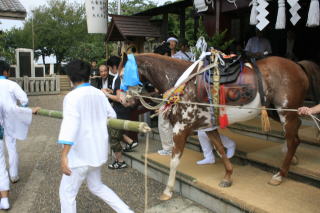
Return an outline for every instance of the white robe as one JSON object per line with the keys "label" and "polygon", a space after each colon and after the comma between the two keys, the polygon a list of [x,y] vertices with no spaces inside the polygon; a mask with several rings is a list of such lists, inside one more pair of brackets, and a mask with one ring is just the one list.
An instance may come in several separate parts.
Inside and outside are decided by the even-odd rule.
{"label": "white robe", "polygon": [[116,118],[116,114],[105,96],[103,92],[87,84],[82,84],[65,96],[63,104],[63,120],[61,125],[58,143],[72,145],[72,147],[68,155],[69,168],[74,168],[86,166],[99,167],[107,161],[108,149],[108,133],[106,124],[107,122],[107,117],[112,118]]}
{"label": "white robe", "polygon": [[28,102],[27,97],[25,93],[18,84],[10,80],[0,78],[0,124],[4,129],[4,134],[18,140],[24,140],[27,136],[28,128],[31,123],[32,119],[32,110],[29,108],[17,107],[17,99],[22,106],[26,106]]}

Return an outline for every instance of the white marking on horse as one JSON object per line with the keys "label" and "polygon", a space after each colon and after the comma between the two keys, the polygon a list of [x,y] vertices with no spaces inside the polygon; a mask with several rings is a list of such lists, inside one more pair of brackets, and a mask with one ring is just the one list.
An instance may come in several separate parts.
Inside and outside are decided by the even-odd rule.
{"label": "white marking on horse", "polygon": [[164,189],[164,194],[169,195],[171,198],[175,181],[175,177],[177,168],[180,162],[180,153],[176,153],[178,154],[173,154],[172,158],[171,156],[170,166],[170,170],[168,182],[165,191]]}
{"label": "white marking on horse", "polygon": [[166,74],[165,76],[169,83],[169,81],[170,81],[168,76]]}
{"label": "white marking on horse", "polygon": [[[278,111],[278,113],[282,126],[284,133],[286,133],[286,131],[285,127],[287,124],[286,115],[282,114],[281,111]],[[282,147],[282,152],[285,153],[288,151],[287,145],[287,141],[286,140]],[[281,110],[281,107],[277,107],[278,110]]]}
{"label": "white marking on horse", "polygon": [[177,135],[181,132],[186,128],[186,124],[181,122],[178,122],[174,125],[173,130],[173,134]]}
{"label": "white marking on horse", "polygon": [[[241,109],[233,107],[226,107],[226,112],[228,116],[229,125],[237,122],[249,120],[254,118],[258,115],[260,114],[260,110],[255,110],[254,108],[260,108],[261,106],[260,95],[258,92],[257,94],[253,101],[243,106],[244,109]],[[245,109],[246,108],[251,108],[253,109]]]}

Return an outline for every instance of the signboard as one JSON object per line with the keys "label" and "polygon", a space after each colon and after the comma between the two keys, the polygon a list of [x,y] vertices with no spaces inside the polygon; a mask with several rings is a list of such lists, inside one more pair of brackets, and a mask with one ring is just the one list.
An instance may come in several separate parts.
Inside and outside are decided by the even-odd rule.
{"label": "signboard", "polygon": [[106,34],[107,30],[107,0],[86,0],[85,3],[86,10],[87,22],[88,33],[101,33]]}

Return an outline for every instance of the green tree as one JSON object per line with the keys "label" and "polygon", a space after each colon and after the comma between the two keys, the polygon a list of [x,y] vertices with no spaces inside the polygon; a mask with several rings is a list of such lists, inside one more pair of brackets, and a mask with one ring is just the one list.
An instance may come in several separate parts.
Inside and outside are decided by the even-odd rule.
{"label": "green tree", "polygon": [[[150,0],[122,0],[121,3],[121,15],[132,15],[142,11],[156,7],[158,6],[152,1]],[[108,13],[111,14],[117,14],[118,9],[117,4],[118,6],[118,0],[109,0],[108,5]]]}

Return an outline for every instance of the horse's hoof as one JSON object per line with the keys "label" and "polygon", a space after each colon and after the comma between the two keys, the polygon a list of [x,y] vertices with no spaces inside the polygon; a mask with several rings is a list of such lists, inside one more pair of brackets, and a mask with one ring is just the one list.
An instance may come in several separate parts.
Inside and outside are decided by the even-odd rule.
{"label": "horse's hoof", "polygon": [[171,196],[164,193],[160,196],[159,200],[160,199],[162,201],[166,201],[171,199],[172,195]]}
{"label": "horse's hoof", "polygon": [[278,173],[274,175],[268,183],[269,184],[275,186],[277,186],[281,184],[282,182],[282,175],[281,177],[280,172],[278,172]]}
{"label": "horse's hoof", "polygon": [[232,181],[224,179],[219,183],[219,186],[224,188],[229,187],[232,185]]}
{"label": "horse's hoof", "polygon": [[295,155],[294,155],[291,162],[292,165],[298,165],[299,161],[298,157]]}

